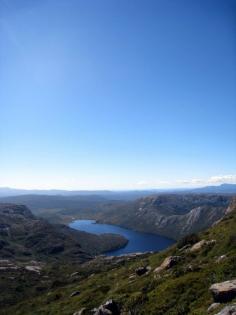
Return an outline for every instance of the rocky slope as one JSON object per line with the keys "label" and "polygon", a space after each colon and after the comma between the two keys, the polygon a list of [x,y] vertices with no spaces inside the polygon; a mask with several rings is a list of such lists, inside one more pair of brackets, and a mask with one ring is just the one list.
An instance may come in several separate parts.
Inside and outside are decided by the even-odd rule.
{"label": "rocky slope", "polygon": [[140,200],[119,205],[112,205],[104,206],[104,210],[96,214],[95,218],[102,222],[120,225],[133,229],[141,231],[160,234],[171,238],[178,239],[190,233],[197,232],[210,226],[224,215],[232,198],[231,196],[209,195],[202,194],[200,195],[193,194],[179,195],[174,195],[156,195],[139,199]]}
{"label": "rocky slope", "polygon": [[[208,315],[233,315],[236,309],[236,198],[228,208],[227,214],[211,228],[197,235],[192,235],[184,238],[175,245],[161,253],[139,255],[135,254],[121,257],[106,257],[100,256],[81,265],[68,263],[58,265],[57,269],[50,264],[43,267],[39,272],[27,272],[22,269],[0,272],[0,289],[2,293],[0,299],[1,307],[0,314],[29,315],[33,314],[64,315],[109,315]],[[11,296],[16,296],[17,300],[10,299],[5,287],[11,287]],[[24,286],[27,279],[28,287]],[[14,277],[14,281],[10,280]]]}

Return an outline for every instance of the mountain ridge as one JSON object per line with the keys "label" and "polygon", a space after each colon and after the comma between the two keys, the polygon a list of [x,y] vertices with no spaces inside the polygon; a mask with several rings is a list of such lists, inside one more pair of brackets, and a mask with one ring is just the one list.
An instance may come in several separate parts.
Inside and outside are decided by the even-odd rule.
{"label": "mountain ridge", "polygon": [[161,194],[142,198],[125,204],[108,206],[103,212],[96,212],[93,217],[100,222],[119,225],[139,231],[144,232],[154,233],[169,237],[173,239],[178,239],[188,234],[200,231],[211,226],[215,222],[222,218],[226,212],[232,198],[233,197],[219,195],[205,194]]}
{"label": "mountain ridge", "polygon": [[155,193],[181,193],[185,192],[194,193],[223,193],[236,194],[236,184],[232,184],[222,183],[223,184],[212,186],[207,186],[192,188],[182,188],[154,189],[147,189],[115,190],[74,190],[52,189],[21,189],[6,187],[0,187],[0,198],[9,196],[30,195],[50,195],[74,196],[78,195],[83,196],[88,196],[92,195],[103,196],[104,198],[113,199],[116,197],[120,200],[121,198],[128,199],[132,199],[137,198]]}

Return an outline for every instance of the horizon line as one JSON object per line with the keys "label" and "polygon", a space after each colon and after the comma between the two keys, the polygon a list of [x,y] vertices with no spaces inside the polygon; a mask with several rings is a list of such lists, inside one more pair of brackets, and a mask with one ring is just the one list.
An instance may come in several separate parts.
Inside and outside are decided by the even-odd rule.
{"label": "horizon line", "polygon": [[208,187],[219,187],[223,185],[236,185],[236,183],[218,183],[214,184],[204,185],[199,186],[185,187],[187,186],[179,187],[165,187],[153,188],[135,188],[107,189],[78,189],[58,188],[23,188],[4,186],[0,186],[0,189],[13,190],[35,191],[56,191],[77,192],[116,192],[143,191],[151,191],[162,190],[166,191],[171,190],[189,190]]}

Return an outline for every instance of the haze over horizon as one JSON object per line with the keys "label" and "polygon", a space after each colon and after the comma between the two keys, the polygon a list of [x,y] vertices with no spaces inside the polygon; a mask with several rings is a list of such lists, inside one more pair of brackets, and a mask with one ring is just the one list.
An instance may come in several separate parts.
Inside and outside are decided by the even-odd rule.
{"label": "haze over horizon", "polygon": [[24,187],[4,186],[0,186],[0,190],[6,190],[39,191],[66,191],[70,192],[77,191],[128,191],[143,190],[170,190],[174,191],[179,189],[184,190],[199,188],[211,187],[216,186],[214,187],[219,187],[222,185],[227,185],[236,184],[236,175],[230,175],[226,176],[216,176],[209,179],[205,181],[200,179],[186,180],[178,180],[171,182],[162,183],[158,182],[154,183],[137,183],[137,186],[133,186],[128,188],[94,188],[90,187],[86,188],[80,188],[56,187]]}
{"label": "haze over horizon", "polygon": [[0,0],[0,117],[0,187],[9,187],[35,189],[67,189],[71,190],[172,188],[181,187],[193,187],[226,183],[236,183],[236,45],[235,41],[236,19],[236,3],[232,0],[167,1],[163,0],[122,0],[118,1],[42,0],[37,2],[26,0]]}

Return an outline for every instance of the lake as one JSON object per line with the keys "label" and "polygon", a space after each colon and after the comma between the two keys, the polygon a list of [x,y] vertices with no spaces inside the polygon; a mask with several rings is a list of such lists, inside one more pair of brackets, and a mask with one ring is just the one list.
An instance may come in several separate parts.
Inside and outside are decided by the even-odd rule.
{"label": "lake", "polygon": [[168,238],[154,234],[139,232],[117,226],[108,224],[102,224],[98,223],[94,220],[75,220],[69,224],[70,227],[78,230],[96,234],[110,233],[119,234],[123,236],[130,241],[128,243],[125,247],[115,250],[106,253],[106,255],[116,255],[114,256],[125,254],[136,252],[159,251],[164,249],[173,244],[174,244],[174,241]]}

